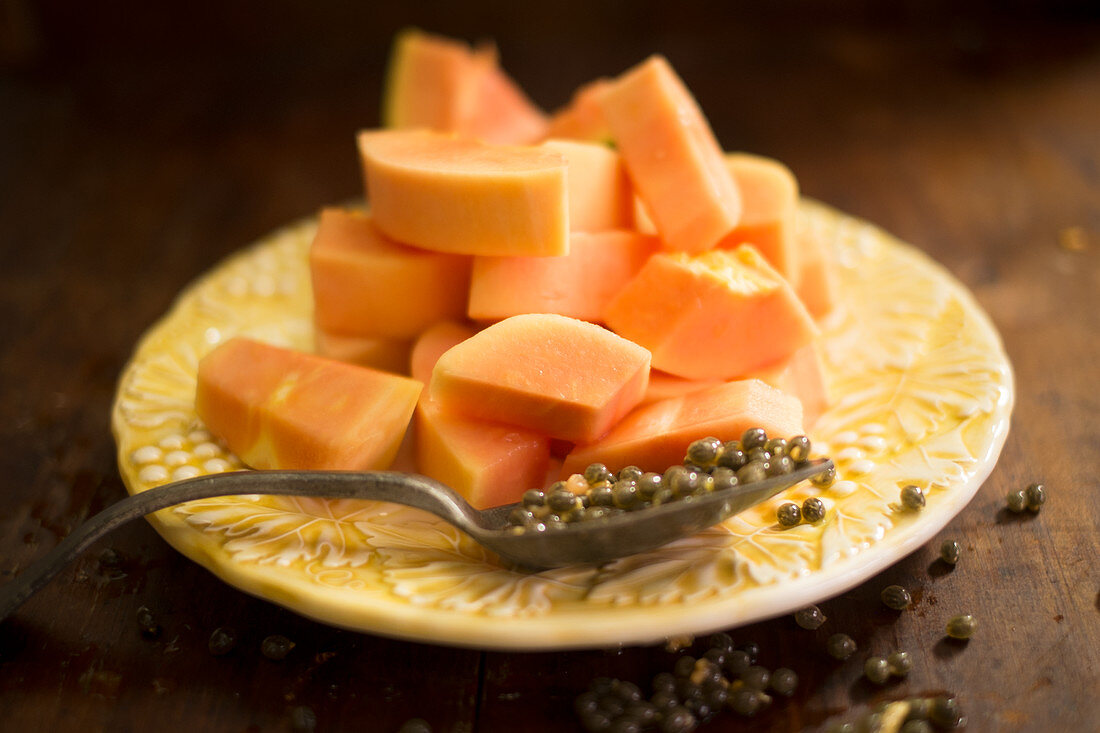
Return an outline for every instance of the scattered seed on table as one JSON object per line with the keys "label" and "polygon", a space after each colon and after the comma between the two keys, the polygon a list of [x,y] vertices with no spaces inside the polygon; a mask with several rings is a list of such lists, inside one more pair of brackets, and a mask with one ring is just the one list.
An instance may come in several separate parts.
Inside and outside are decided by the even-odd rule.
{"label": "scattered seed on table", "polygon": [[1025,490],[1013,490],[1007,496],[1007,505],[1010,511],[1017,513],[1021,513],[1027,509],[1028,501]]}
{"label": "scattered seed on table", "polygon": [[882,602],[891,609],[900,611],[906,609],[910,606],[912,599],[910,593],[903,587],[899,585],[889,585],[883,589],[880,595]]}
{"label": "scattered seed on table", "polygon": [[261,644],[261,653],[267,658],[276,661],[283,660],[295,646],[295,643],[285,636],[276,634],[265,637]]}
{"label": "scattered seed on table", "polygon": [[802,628],[809,630],[815,630],[825,623],[826,617],[816,605],[799,610],[794,616],[796,624]]}
{"label": "scattered seed on table", "polygon": [[137,610],[136,617],[137,623],[142,636],[149,638],[154,638],[160,634],[161,629],[150,609],[145,606],[140,606]]}
{"label": "scattered seed on table", "polygon": [[798,676],[792,669],[780,667],[772,672],[769,684],[770,689],[774,692],[785,697],[790,697],[796,689],[798,684]]}
{"label": "scattered seed on table", "polygon": [[1046,501],[1045,487],[1040,483],[1032,483],[1025,489],[1025,495],[1028,509],[1033,512],[1038,512],[1040,508]]}
{"label": "scattered seed on table", "polygon": [[977,629],[977,621],[971,614],[961,614],[953,617],[946,623],[946,632],[949,637],[956,639],[969,639]]}
{"label": "scattered seed on table", "polygon": [[432,727],[427,721],[421,718],[413,718],[404,722],[397,733],[432,733]]}
{"label": "scattered seed on table", "polygon": [[770,671],[765,667],[757,665],[752,665],[741,674],[739,679],[743,682],[745,686],[761,691],[766,690],[769,684],[771,675]]}
{"label": "scattered seed on table", "polygon": [[234,629],[227,627],[219,627],[213,631],[207,645],[210,653],[215,656],[221,656],[226,654],[233,650],[237,644],[238,637]]}
{"label": "scattered seed on table", "polygon": [[924,508],[926,504],[926,499],[924,494],[920,487],[912,484],[904,487],[900,493],[900,500],[903,508],[909,511],[918,511]]}
{"label": "scattered seed on table", "polygon": [[940,550],[940,558],[946,563],[950,565],[955,565],[959,561],[961,553],[961,546],[956,540],[945,540],[942,544]]}
{"label": "scattered seed on table", "polygon": [[867,679],[875,684],[882,685],[887,681],[890,675],[889,665],[886,659],[882,657],[874,656],[866,660],[864,666],[864,674]]}
{"label": "scattered seed on table", "polygon": [[936,727],[943,729],[955,729],[966,723],[956,699],[952,697],[938,696],[932,700],[929,718]]}
{"label": "scattered seed on table", "polygon": [[841,633],[831,635],[826,643],[826,648],[829,655],[838,660],[847,660],[857,649],[857,644],[849,635]]}
{"label": "scattered seed on table", "polygon": [[890,674],[900,677],[906,677],[909,673],[912,667],[913,662],[911,656],[906,652],[900,650],[889,655],[887,659]]}

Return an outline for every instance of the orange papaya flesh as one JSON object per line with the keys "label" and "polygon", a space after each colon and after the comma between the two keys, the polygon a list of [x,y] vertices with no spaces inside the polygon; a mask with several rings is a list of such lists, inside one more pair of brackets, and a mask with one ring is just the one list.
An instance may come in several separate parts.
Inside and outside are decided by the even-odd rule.
{"label": "orange papaya flesh", "polygon": [[315,330],[315,352],[320,356],[357,365],[400,374],[408,374],[410,353],[412,346],[412,342],[405,340],[356,336],[348,336]]}
{"label": "orange papaya flesh", "polygon": [[556,138],[581,140],[606,144],[611,140],[611,132],[602,108],[600,97],[612,84],[611,79],[599,78],[579,87],[567,105],[553,114],[550,118],[546,132],[547,137]]}
{"label": "orange papaya flesh", "polygon": [[740,192],[742,204],[741,218],[737,227],[723,237],[717,246],[731,248],[746,243],[752,244],[791,285],[797,287],[800,280],[801,270],[795,231],[799,193],[797,180],[788,167],[773,159],[744,153],[733,153],[725,155],[725,162]]}
{"label": "orange papaya flesh", "polygon": [[436,324],[425,330],[414,342],[410,355],[410,376],[428,386],[432,372],[440,356],[452,347],[473,336],[476,332],[475,328],[461,323],[445,321]]}
{"label": "orange papaya flesh", "polygon": [[466,43],[408,28],[397,35],[390,58],[383,97],[383,123],[386,127],[410,129],[424,128],[442,132],[453,132],[495,143],[528,143],[544,137],[548,121],[547,116],[527,98],[515,83],[499,66],[495,49],[488,47],[472,49]]}
{"label": "orange papaya flesh", "polygon": [[656,369],[651,369],[647,390],[641,404],[647,404],[670,398],[692,394],[721,384],[725,380],[713,379],[690,379],[678,376]]}
{"label": "orange papaya flesh", "polygon": [[601,95],[600,100],[616,145],[623,158],[635,190],[644,202],[663,240],[670,249],[697,252],[713,247],[740,222],[741,210],[740,194],[724,161],[722,150],[695,100],[665,59],[656,55],[622,75]]}
{"label": "orange papaya flesh", "polygon": [[319,330],[333,334],[410,341],[428,326],[440,320],[462,318],[465,314],[471,259],[466,256],[427,251],[399,244],[379,232],[370,214],[327,208],[322,211],[317,233],[310,249],[310,265],[314,299],[314,318]]}
{"label": "orange papaya flesh", "polygon": [[554,139],[542,143],[540,147],[562,155],[568,163],[569,217],[571,231],[593,232],[620,229],[630,229],[633,224],[633,208],[634,196],[619,154],[606,146],[593,143]]}
{"label": "orange papaya flesh", "polygon": [[645,392],[649,369],[649,354],[644,348],[591,323],[553,314],[526,314],[508,318],[490,326],[443,354],[434,368],[429,395],[445,408],[474,418],[523,427],[558,439],[590,442],[606,432],[639,402]]}
{"label": "orange papaya flesh", "polygon": [[[550,454],[550,441],[546,436],[530,430],[473,419],[445,410],[425,392],[421,396],[416,412],[417,470],[452,487],[478,509],[519,501],[526,489],[542,486]],[[440,355],[475,334],[475,330],[462,324],[441,323],[427,330],[414,345],[411,361],[413,377],[427,383]]]}
{"label": "orange papaya flesh", "polygon": [[669,466],[682,463],[690,442],[706,436],[715,436],[722,440],[738,439],[747,428],[760,426],[773,436],[789,437],[803,433],[801,405],[797,399],[758,380],[744,380],[724,383],[701,391],[644,405],[629,414],[602,439],[575,447],[563,464],[562,477],[581,472],[592,462],[602,462],[615,472],[628,465],[636,465],[647,471],[664,472]]}
{"label": "orange papaya flesh", "polygon": [[689,379],[732,379],[751,370],[781,360],[817,337],[817,326],[787,282],[751,246],[744,245],[733,250],[716,249],[693,256],[685,253],[660,253],[651,257],[635,278],[614,297],[605,310],[605,321],[612,330],[650,350],[655,368]]}
{"label": "orange papaya flesh", "polygon": [[808,310],[815,319],[820,320],[829,315],[836,307],[839,300],[839,285],[837,279],[836,266],[826,245],[816,233],[807,230],[799,233],[796,239],[801,267],[800,279],[796,292]]}
{"label": "orange papaya flesh", "polygon": [[394,240],[423,249],[461,254],[505,256],[517,255],[550,256],[568,254],[569,209],[565,157],[538,147],[491,145],[450,135],[425,131],[382,130],[360,132],[358,142],[372,214],[377,228]]}
{"label": "orange papaya flesh", "polygon": [[657,238],[630,231],[605,231],[591,233],[573,232],[570,237],[570,254],[558,257],[474,257],[467,316],[479,320],[497,320],[526,313],[553,313],[598,323],[608,303],[636,274],[659,246]]}
{"label": "orange papaya flesh", "polygon": [[244,338],[231,338],[199,361],[195,409],[207,427],[249,466],[259,469],[303,469],[374,470],[389,467],[407,429],[423,385],[412,379],[286,349]]}
{"label": "orange papaya flesh", "polygon": [[812,343],[800,348],[785,360],[756,370],[741,377],[759,379],[788,394],[798,398],[803,406],[803,423],[805,428],[810,429],[827,408],[831,402],[822,359],[816,344]]}

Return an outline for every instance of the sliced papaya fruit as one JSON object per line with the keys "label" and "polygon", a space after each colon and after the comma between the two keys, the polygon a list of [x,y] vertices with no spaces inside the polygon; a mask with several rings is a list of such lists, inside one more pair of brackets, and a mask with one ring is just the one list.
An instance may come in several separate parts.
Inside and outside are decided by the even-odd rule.
{"label": "sliced papaya fruit", "polygon": [[694,256],[683,253],[660,253],[651,257],[635,278],[612,299],[605,311],[605,323],[616,332],[650,350],[654,367],[688,379],[731,379],[751,370],[784,359],[816,337],[818,327],[786,281],[751,246],[744,245],[733,250],[714,249]]}
{"label": "sliced papaya fruit", "polygon": [[742,377],[759,379],[799,399],[803,408],[803,419],[804,427],[810,429],[831,403],[823,362],[816,343],[810,343],[794,352],[790,357],[777,363],[760,368]]}
{"label": "sliced papaya fruit", "polygon": [[664,57],[653,56],[616,79],[599,98],[615,143],[623,158],[634,187],[652,217],[658,231],[670,249],[699,252],[713,247],[740,222],[741,210],[740,194],[724,161],[722,151],[698,104]]}
{"label": "sliced papaya fruit", "polygon": [[[455,489],[478,509],[519,501],[524,491],[542,485],[550,456],[550,441],[547,436],[530,430],[471,418],[445,410],[424,391],[416,409],[417,470]],[[472,327],[453,323],[440,323],[424,332],[413,347],[412,366],[413,377],[427,383],[439,356],[476,333]]]}
{"label": "sliced papaya fruit", "polygon": [[547,137],[582,140],[606,144],[611,141],[611,135],[600,99],[602,95],[612,84],[611,79],[599,78],[583,85],[578,88],[567,105],[553,114],[550,118],[546,133]]}
{"label": "sliced papaya fruit", "polygon": [[319,356],[358,365],[400,374],[407,374],[409,369],[409,361],[412,342],[407,340],[342,335],[315,330],[315,351]]}
{"label": "sliced papaya fruit", "polygon": [[618,229],[630,229],[633,223],[633,208],[634,196],[620,154],[604,145],[576,141],[553,139],[543,142],[541,147],[562,155],[568,163],[569,217],[570,227],[572,231],[594,232]]}
{"label": "sliced papaya fruit", "polygon": [[667,373],[657,369],[651,369],[647,390],[641,404],[648,404],[666,399],[688,395],[716,386],[727,380],[713,379],[690,379]]}
{"label": "sliced papaya fruit", "polygon": [[366,181],[367,195],[376,227],[394,240],[424,249],[461,254],[506,256],[515,255],[550,256],[568,254],[568,212],[567,163],[563,155],[536,147],[493,145],[445,134],[426,131],[378,130],[359,133],[358,143]]}
{"label": "sliced papaya fruit", "polygon": [[395,128],[426,128],[441,132],[453,132],[495,143],[531,143],[543,137],[548,123],[547,116],[530,101],[518,86],[499,66],[495,49],[488,47],[470,48],[466,43],[408,28],[396,36],[388,67],[383,100],[383,125]]}
{"label": "sliced papaya fruit", "polygon": [[650,355],[644,348],[591,323],[553,314],[529,314],[510,317],[492,325],[443,354],[434,368],[429,394],[445,408],[474,418],[524,427],[555,438],[576,441],[591,441],[603,434],[642,399],[648,379]]}
{"label": "sliced papaya fruit", "polygon": [[468,317],[479,320],[497,320],[526,313],[552,313],[600,323],[607,304],[636,274],[659,246],[658,238],[631,231],[604,231],[591,233],[573,232],[570,237],[570,254],[558,257],[475,257],[471,279],[468,308]]}
{"label": "sliced papaya fruit", "polygon": [[257,469],[308,469],[363,470],[386,469],[392,462],[411,419],[423,384],[410,378],[344,363],[239,337],[224,342],[200,360],[197,372],[196,411],[207,427],[248,465]]}
{"label": "sliced papaya fruit", "polygon": [[715,436],[722,440],[737,439],[749,427],[762,427],[772,436],[789,437],[803,433],[802,410],[799,400],[756,379],[723,383],[701,391],[644,405],[629,414],[601,439],[577,447],[567,456],[562,468],[562,477],[581,472],[592,462],[603,462],[613,471],[635,464],[644,470],[662,472],[670,466],[682,463],[689,444],[703,436]]}
{"label": "sliced papaya fruit", "polygon": [[799,297],[814,318],[820,320],[826,317],[835,309],[839,299],[836,266],[826,245],[816,233],[808,230],[799,233],[796,239],[801,269],[799,282],[796,291]]}
{"label": "sliced papaya fruit", "polygon": [[462,318],[465,312],[471,265],[471,257],[428,251],[399,244],[379,232],[370,214],[327,208],[322,211],[317,232],[310,249],[310,266],[314,299],[314,318],[319,330],[332,334],[410,341],[428,326],[441,320]]}
{"label": "sliced papaya fruit", "polygon": [[797,287],[801,273],[795,229],[799,195],[798,181],[788,167],[773,159],[745,153],[733,153],[725,155],[725,162],[740,192],[742,204],[741,218],[737,227],[723,237],[718,246],[730,248],[747,243],[753,245],[792,286]]}

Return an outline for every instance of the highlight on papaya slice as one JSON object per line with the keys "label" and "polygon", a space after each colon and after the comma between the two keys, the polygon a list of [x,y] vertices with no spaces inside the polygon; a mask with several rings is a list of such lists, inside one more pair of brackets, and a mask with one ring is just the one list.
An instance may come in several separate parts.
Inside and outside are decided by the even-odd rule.
{"label": "highlight on papaya slice", "polygon": [[372,215],[332,208],[322,210],[317,232],[310,249],[310,264],[314,301],[314,318],[319,330],[327,334],[410,341],[428,326],[441,320],[462,318],[465,312],[471,265],[470,257],[423,250],[399,244],[382,234],[374,224]]}
{"label": "highlight on papaya slice", "polygon": [[615,143],[624,160],[633,185],[667,246],[675,250],[699,252],[713,247],[739,223],[741,214],[740,194],[726,166],[721,148],[697,103],[667,61],[662,56],[653,56],[622,75],[601,95],[600,101]]}
{"label": "highlight on papaya slice", "polygon": [[653,367],[689,379],[730,379],[785,358],[817,337],[817,326],[787,282],[752,247],[744,245],[733,250],[716,249],[693,256],[686,253],[660,253],[651,257],[635,278],[614,297],[605,311],[605,322],[614,331],[651,351]]}
{"label": "highlight on papaya slice", "polygon": [[540,144],[543,148],[562,155],[568,163],[569,217],[571,231],[594,232],[632,228],[634,195],[620,156],[617,152],[604,145],[585,142],[551,139]]}
{"label": "highlight on papaya slice", "polygon": [[423,384],[410,378],[332,360],[240,337],[224,342],[200,360],[197,373],[196,412],[208,428],[248,465],[257,469],[303,469],[374,470],[387,468],[392,462],[410,421]]}
{"label": "highlight on papaya slice", "polygon": [[558,257],[475,257],[471,279],[468,308],[468,317],[479,320],[497,320],[526,313],[553,313],[593,322],[601,322],[606,305],[636,274],[659,246],[658,238],[631,231],[606,231],[590,233],[573,232],[570,237],[570,254]]}
{"label": "highlight on papaya slice", "polygon": [[797,180],[788,167],[773,159],[745,153],[733,153],[725,155],[725,162],[740,192],[742,204],[740,223],[722,239],[718,246],[733,247],[746,243],[753,245],[790,284],[797,288],[801,274],[801,261],[795,236],[799,191]]}
{"label": "highlight on papaya slice", "polygon": [[382,130],[361,132],[358,141],[372,215],[379,230],[396,241],[434,251],[463,254],[505,256],[515,255],[548,256],[567,254],[569,233],[567,163],[563,155],[537,147],[494,145],[429,131]]}
{"label": "highlight on papaya slice", "polygon": [[577,447],[567,456],[562,469],[562,477],[581,472],[592,462],[603,462],[612,472],[635,464],[644,470],[662,472],[670,466],[682,463],[688,446],[701,436],[740,437],[748,427],[762,427],[771,435],[802,435],[802,408],[798,399],[755,379],[726,382],[698,392],[643,405],[629,414],[601,439]]}
{"label": "highlight on papaya slice", "polygon": [[424,128],[442,132],[453,132],[491,142],[524,144],[539,140],[546,134],[547,117],[499,66],[495,48],[485,46],[474,49],[462,42],[414,29],[406,29],[396,36],[388,67],[383,98],[383,125],[395,128]]}
{"label": "highlight on papaya slice", "polygon": [[357,365],[400,374],[408,374],[412,341],[404,340],[335,334],[315,329],[315,352],[320,356]]}
{"label": "highlight on papaya slice", "polygon": [[645,392],[650,364],[649,353],[642,347],[593,324],[555,314],[526,314],[505,319],[483,330],[444,353],[434,368],[429,395],[446,409],[474,418],[523,427],[556,438],[575,441],[592,441],[606,432],[639,402]]}

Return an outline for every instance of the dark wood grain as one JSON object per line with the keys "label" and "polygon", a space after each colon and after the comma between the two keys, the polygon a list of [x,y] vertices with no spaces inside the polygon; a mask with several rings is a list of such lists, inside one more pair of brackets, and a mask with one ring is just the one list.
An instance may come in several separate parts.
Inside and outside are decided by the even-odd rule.
{"label": "dark wood grain", "polygon": [[[975,499],[943,532],[965,546],[961,563],[947,571],[925,547],[862,586],[822,604],[829,622],[811,633],[784,617],[733,632],[761,644],[764,665],[793,667],[803,680],[796,695],[747,725],[727,713],[706,730],[811,730],[832,716],[914,693],[957,692],[975,730],[1094,730],[1100,727],[1100,323],[1100,22],[1086,2],[989,4],[963,13],[947,3],[849,4],[845,15],[811,3],[743,5],[716,13],[704,3],[567,4],[550,10],[495,2],[464,9],[433,2],[413,9],[285,2],[191,5],[0,2],[0,412],[0,582],[11,577],[86,517],[123,496],[107,422],[115,381],[135,342],[187,283],[227,254],[286,222],[359,193],[352,133],[377,122],[382,72],[391,34],[408,23],[467,38],[495,37],[505,65],[540,103],[552,109],[588,78],[616,73],[653,51],[666,53],[696,93],[724,146],[776,156],[791,165],[807,194],[875,222],[939,260],[971,289],[998,326],[1016,371],[1019,396],[1002,460]],[[170,549],[147,525],[136,523],[103,542],[0,627],[0,730],[287,730],[299,705],[315,711],[319,730],[396,730],[409,717],[423,716],[439,731],[558,731],[575,727],[570,701],[597,674],[646,683],[676,658],[659,647],[532,654],[489,653],[408,643],[326,627],[232,589]],[[845,630],[868,652],[907,648],[917,660],[908,680],[880,689],[860,681],[858,660],[837,664],[820,652],[825,637]],[[1018,517],[1002,510],[1007,490],[1045,480],[1051,499],[1039,515]],[[943,640],[943,620],[959,610],[978,615],[982,629],[968,645]],[[878,591],[894,581],[916,590],[915,609],[899,615],[880,606]],[[218,626],[236,629],[240,644],[226,656],[211,657],[206,642]],[[262,657],[259,642],[277,632],[297,643],[281,663]],[[140,606],[151,608],[162,629],[155,638],[143,638],[134,619]]]}

